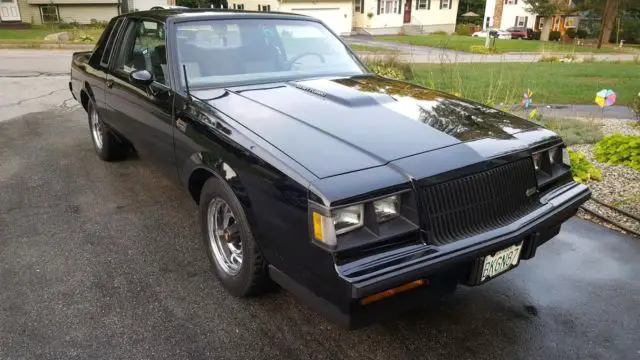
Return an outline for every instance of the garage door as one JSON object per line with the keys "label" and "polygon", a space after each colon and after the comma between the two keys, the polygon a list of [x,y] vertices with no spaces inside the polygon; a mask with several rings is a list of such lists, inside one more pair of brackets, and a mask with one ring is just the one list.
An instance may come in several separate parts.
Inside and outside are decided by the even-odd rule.
{"label": "garage door", "polygon": [[351,31],[351,25],[349,19],[337,8],[292,8],[291,12],[314,17],[322,21],[337,34],[348,33]]}

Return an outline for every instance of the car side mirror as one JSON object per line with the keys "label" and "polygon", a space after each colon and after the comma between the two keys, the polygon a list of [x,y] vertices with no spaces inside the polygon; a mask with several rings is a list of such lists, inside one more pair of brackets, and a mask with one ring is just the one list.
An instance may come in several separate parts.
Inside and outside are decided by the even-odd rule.
{"label": "car side mirror", "polygon": [[138,70],[130,73],[129,78],[132,83],[136,85],[148,86],[149,85],[154,81],[153,74],[152,74],[147,70]]}

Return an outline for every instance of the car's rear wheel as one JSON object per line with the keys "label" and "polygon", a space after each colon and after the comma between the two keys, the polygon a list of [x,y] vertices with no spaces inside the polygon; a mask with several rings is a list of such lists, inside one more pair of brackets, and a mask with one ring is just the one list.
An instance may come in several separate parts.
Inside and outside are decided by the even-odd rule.
{"label": "car's rear wheel", "polygon": [[128,153],[129,147],[124,143],[120,141],[104,123],[101,119],[92,100],[89,100],[87,108],[89,127],[91,136],[95,150],[99,158],[104,161],[114,161],[124,159]]}
{"label": "car's rear wheel", "polygon": [[266,263],[255,241],[242,206],[228,185],[216,177],[211,177],[204,185],[201,193],[199,205],[200,209],[202,233],[208,256],[212,263],[214,272],[226,289],[233,295],[242,297],[260,294],[266,289],[269,281],[266,269]]}

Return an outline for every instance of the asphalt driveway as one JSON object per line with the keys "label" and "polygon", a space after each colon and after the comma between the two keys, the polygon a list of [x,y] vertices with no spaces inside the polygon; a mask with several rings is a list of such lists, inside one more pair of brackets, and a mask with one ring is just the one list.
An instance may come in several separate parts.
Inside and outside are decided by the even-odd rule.
{"label": "asphalt driveway", "polygon": [[332,325],[281,290],[258,299],[242,300],[229,296],[211,274],[196,223],[196,206],[185,192],[173,186],[142,161],[134,159],[119,163],[101,163],[93,153],[84,113],[76,108],[34,113],[0,123],[0,359],[434,359],[640,359],[640,260],[640,242],[577,218],[568,222],[559,236],[540,249],[534,259],[482,287],[462,289],[450,297],[426,303],[424,308],[393,321],[350,332]]}

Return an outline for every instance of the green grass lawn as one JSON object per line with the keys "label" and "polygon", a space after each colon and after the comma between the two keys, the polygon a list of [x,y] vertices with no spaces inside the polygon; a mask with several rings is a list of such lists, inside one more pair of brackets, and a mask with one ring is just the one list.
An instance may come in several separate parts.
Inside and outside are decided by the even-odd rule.
{"label": "green grass lawn", "polygon": [[348,44],[350,48],[354,51],[359,52],[382,53],[394,53],[398,52],[396,50],[382,47],[371,46],[358,44]]}
{"label": "green grass lawn", "polygon": [[104,29],[96,28],[82,28],[60,29],[50,26],[33,26],[32,28],[24,29],[0,29],[0,43],[15,43],[34,44],[45,43],[44,39],[46,35],[59,32],[66,32],[69,34],[70,38],[69,42],[73,42],[82,36],[87,35],[91,37],[94,41],[88,41],[85,43],[95,43]]}
{"label": "green grass lawn", "polygon": [[596,92],[604,88],[611,89],[617,93],[617,105],[626,105],[631,103],[634,95],[640,91],[640,64],[631,62],[623,63],[537,63],[528,63],[419,64],[414,66],[415,82],[425,86],[460,95],[477,101],[494,105],[518,103],[528,88],[535,92],[532,96],[534,103],[557,104],[593,104]]}
{"label": "green grass lawn", "polygon": [[[558,42],[543,42],[535,40],[510,40],[496,39],[496,48],[498,52],[559,52],[563,53],[576,52],[630,52],[635,51],[629,47],[621,49],[614,47],[607,47],[599,50],[594,47],[566,45]],[[472,45],[484,45],[485,39],[468,36],[448,35],[406,35],[404,36],[379,36],[378,38],[382,40],[416,45],[450,49],[455,50],[469,52]]]}

